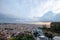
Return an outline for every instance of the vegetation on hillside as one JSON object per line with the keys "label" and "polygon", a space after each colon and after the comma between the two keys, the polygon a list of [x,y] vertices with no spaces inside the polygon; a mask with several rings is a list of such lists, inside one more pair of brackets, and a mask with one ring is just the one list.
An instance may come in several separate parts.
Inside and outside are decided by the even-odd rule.
{"label": "vegetation on hillside", "polygon": [[32,35],[25,34],[21,34],[19,35],[13,36],[10,38],[8,39],[11,40],[34,40],[34,39]]}

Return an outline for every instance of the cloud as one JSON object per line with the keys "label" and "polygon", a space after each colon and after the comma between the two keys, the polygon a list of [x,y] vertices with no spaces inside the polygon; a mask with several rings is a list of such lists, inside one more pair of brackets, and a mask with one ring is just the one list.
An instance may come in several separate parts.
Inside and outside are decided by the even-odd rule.
{"label": "cloud", "polygon": [[[41,10],[40,12],[41,9],[40,6],[42,6],[40,5],[44,3],[41,3],[46,1],[42,0],[44,1],[38,0],[2,0],[0,4],[1,5],[0,10],[0,12],[2,12],[6,14],[15,16],[20,18],[21,17],[28,17],[41,16],[41,12],[40,14]],[[40,15],[38,15],[39,13]],[[23,16],[24,14],[25,16]],[[27,14],[28,15],[26,15],[26,14]]]}

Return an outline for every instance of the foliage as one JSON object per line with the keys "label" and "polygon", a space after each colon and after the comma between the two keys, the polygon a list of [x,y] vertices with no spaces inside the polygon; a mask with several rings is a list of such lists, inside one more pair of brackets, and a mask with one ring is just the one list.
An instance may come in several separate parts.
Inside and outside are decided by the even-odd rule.
{"label": "foliage", "polygon": [[22,34],[20,35],[18,35],[14,37],[12,37],[8,40],[33,40],[35,39],[31,36],[33,35]]}
{"label": "foliage", "polygon": [[60,26],[55,26],[50,29],[53,30],[55,32],[60,32]]}

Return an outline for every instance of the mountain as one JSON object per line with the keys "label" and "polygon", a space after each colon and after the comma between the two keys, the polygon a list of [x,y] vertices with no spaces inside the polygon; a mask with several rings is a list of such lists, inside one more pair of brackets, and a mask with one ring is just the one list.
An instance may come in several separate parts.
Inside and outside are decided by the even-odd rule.
{"label": "mountain", "polygon": [[56,14],[51,11],[48,11],[48,12],[43,15],[43,16],[39,18],[39,21],[46,22],[60,22],[60,18],[58,17],[60,17],[60,13],[58,13],[55,15]]}
{"label": "mountain", "polygon": [[10,15],[11,16],[1,13],[0,14],[0,23],[12,23],[16,22],[17,18],[15,18]]}
{"label": "mountain", "polygon": [[35,21],[30,19],[31,18],[16,18],[13,16],[1,13],[0,14],[0,23],[26,23],[27,21],[27,23],[31,21]]}
{"label": "mountain", "polygon": [[53,21],[54,17],[54,13],[51,11],[49,11],[43,15],[39,20],[42,21]]}
{"label": "mountain", "polygon": [[60,13],[59,13],[55,15],[55,18],[54,16],[56,23],[57,21],[60,22]]}
{"label": "mountain", "polygon": [[51,11],[46,12],[42,17],[35,17],[31,19],[32,18],[15,18],[14,16],[8,15],[1,13],[0,14],[0,23],[23,23],[36,22],[60,22],[60,18],[58,17],[60,17],[60,13],[58,13],[56,14]]}

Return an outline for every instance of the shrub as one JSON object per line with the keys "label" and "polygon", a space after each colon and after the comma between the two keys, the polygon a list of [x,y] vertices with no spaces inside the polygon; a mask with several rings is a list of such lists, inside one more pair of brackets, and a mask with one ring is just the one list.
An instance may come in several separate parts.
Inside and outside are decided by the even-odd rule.
{"label": "shrub", "polygon": [[35,39],[31,36],[33,35],[22,34],[23,35],[17,35],[16,37],[12,37],[8,40],[33,40]]}

